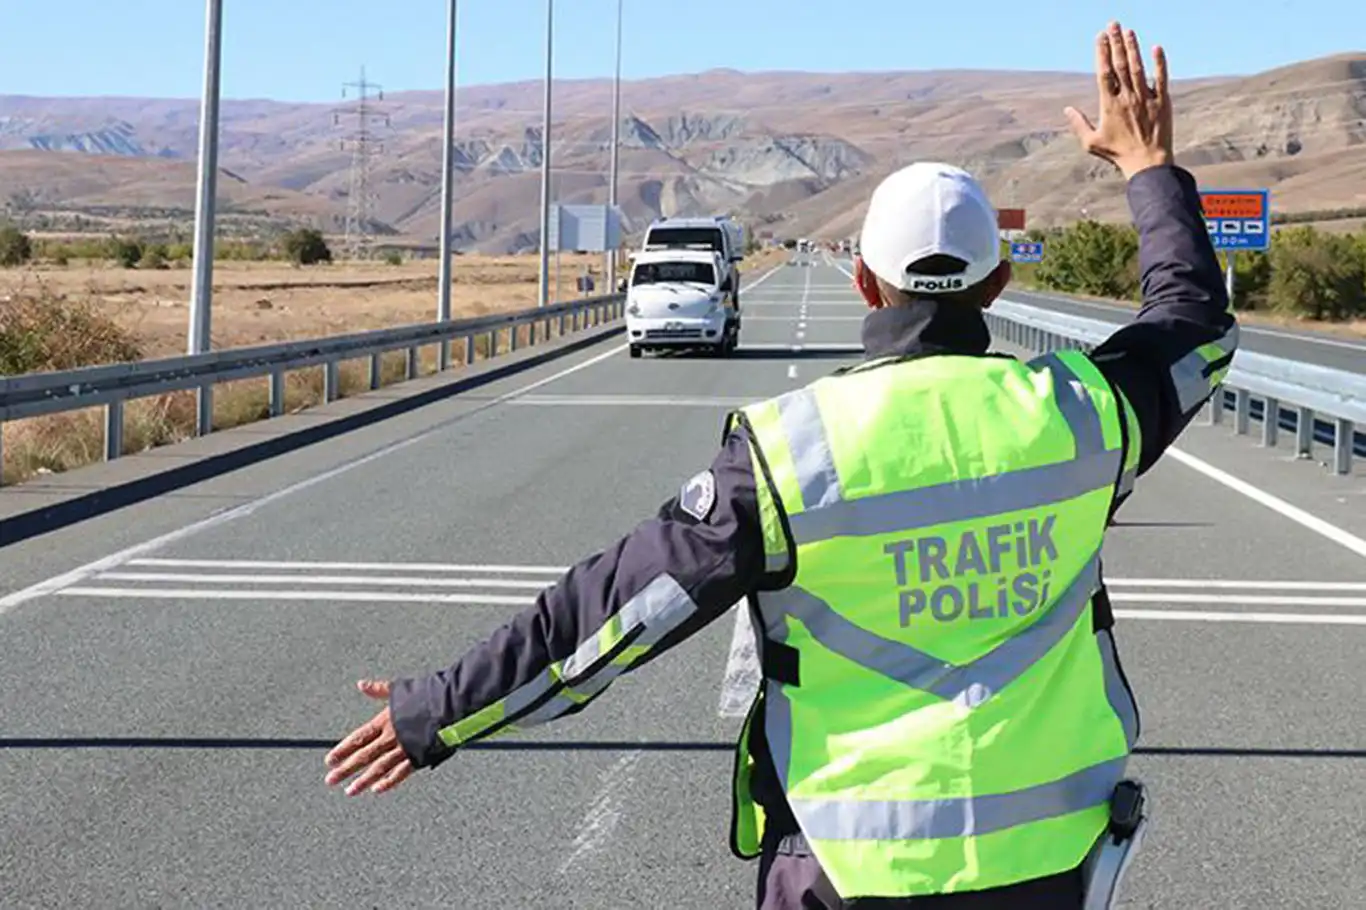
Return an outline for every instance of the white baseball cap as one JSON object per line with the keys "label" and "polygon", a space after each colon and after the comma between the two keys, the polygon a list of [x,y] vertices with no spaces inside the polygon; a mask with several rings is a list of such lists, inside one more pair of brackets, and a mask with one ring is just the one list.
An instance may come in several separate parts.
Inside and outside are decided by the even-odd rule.
{"label": "white baseball cap", "polygon": [[[972,286],[986,278],[1000,263],[1000,244],[996,211],[977,182],[967,171],[941,162],[917,162],[888,176],[873,192],[862,228],[859,251],[866,266],[881,280],[899,289],[920,294],[954,293]],[[949,275],[922,275],[910,271],[910,266],[934,254],[951,256],[968,263],[964,271]]]}

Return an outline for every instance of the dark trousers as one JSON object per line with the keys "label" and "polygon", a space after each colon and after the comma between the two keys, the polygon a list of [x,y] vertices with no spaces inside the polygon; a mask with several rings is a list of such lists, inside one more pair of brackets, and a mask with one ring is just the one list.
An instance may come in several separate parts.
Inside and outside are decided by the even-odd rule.
{"label": "dark trousers", "polygon": [[1080,869],[1015,885],[967,893],[909,898],[862,898],[845,901],[840,899],[815,858],[790,838],[778,846],[766,846],[760,858],[756,904],[757,910],[1075,910],[1082,907],[1084,884]]}

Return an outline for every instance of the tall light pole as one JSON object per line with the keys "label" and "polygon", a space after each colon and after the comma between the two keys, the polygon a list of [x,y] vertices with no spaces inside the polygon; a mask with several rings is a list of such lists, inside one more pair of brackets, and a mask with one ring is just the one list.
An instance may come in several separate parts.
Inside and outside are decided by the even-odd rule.
{"label": "tall light pole", "polygon": [[[441,196],[439,289],[437,313],[437,321],[451,320],[452,268],[452,230],[454,151],[457,83],[456,78],[456,47],[458,0],[449,0],[447,30],[445,103],[443,133],[443,168]],[[450,367],[451,349],[450,340],[443,340],[440,346],[438,370],[446,370]]]}
{"label": "tall light pole", "polygon": [[[205,56],[197,168],[197,192],[193,248],[193,276],[186,354],[193,355],[207,352],[211,345],[211,304],[214,246],[221,75],[221,46],[222,0],[208,0],[206,11]],[[198,389],[196,431],[201,435],[212,430],[212,385]]]}
{"label": "tall light pole", "polygon": [[544,306],[548,303],[549,275],[550,183],[550,167],[551,153],[550,136],[552,111],[553,45],[553,0],[546,0],[546,40],[542,146],[540,250],[538,306]]}
{"label": "tall light pole", "polygon": [[[615,63],[613,90],[610,166],[609,189],[609,213],[618,203],[619,151],[620,107],[620,92],[622,49],[622,19],[624,0],[618,0],[617,7]],[[614,245],[608,253],[608,275],[604,291],[610,294],[616,291],[618,260],[618,247]]]}

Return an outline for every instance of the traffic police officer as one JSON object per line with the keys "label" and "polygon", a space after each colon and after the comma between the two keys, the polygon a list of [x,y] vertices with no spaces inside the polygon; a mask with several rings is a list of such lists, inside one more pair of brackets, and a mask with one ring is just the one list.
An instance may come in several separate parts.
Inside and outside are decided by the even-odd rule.
{"label": "traffic police officer", "polygon": [[862,329],[867,361],[730,416],[720,454],[655,515],[612,546],[575,566],[534,605],[442,672],[359,687],[389,705],[328,754],[328,784],[356,776],[347,792],[387,792],[420,767],[435,767],[466,744],[578,712],[624,672],[638,668],[746,600],[764,678],[740,733],[735,764],[731,847],[741,858],[759,857],[759,907],[1080,907],[1083,861],[1108,823],[1107,805],[1138,734],[1138,713],[1115,651],[1099,556],[1104,532],[1118,505],[1206,401],[1228,370],[1238,336],[1192,177],[1174,164],[1165,58],[1158,48],[1155,86],[1148,83],[1135,37],[1113,25],[1096,42],[1101,123],[1067,111],[1084,148],[1121,169],[1139,236],[1144,308],[1090,355],[1068,350],[1025,362],[992,353],[982,312],[1008,283],[993,207],[969,174],[947,165],[919,163],[892,174],[873,193],[862,231],[855,283],[872,310]]}

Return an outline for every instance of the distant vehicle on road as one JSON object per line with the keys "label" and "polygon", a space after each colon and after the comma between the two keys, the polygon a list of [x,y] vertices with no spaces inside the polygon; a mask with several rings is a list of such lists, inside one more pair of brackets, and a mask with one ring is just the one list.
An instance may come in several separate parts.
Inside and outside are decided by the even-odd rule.
{"label": "distant vehicle on road", "polygon": [[735,306],[739,307],[740,275],[738,265],[744,258],[744,228],[728,216],[659,218],[647,228],[641,247],[642,252],[666,250],[704,250],[714,252],[721,257],[724,269],[723,282],[728,277]]}
{"label": "distant vehicle on road", "polygon": [[638,358],[646,351],[665,349],[705,349],[718,356],[728,355],[737,345],[742,318],[728,272],[733,270],[719,252],[710,250],[668,249],[635,254],[627,292],[626,323],[630,357]]}

